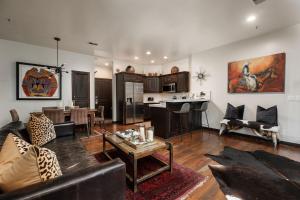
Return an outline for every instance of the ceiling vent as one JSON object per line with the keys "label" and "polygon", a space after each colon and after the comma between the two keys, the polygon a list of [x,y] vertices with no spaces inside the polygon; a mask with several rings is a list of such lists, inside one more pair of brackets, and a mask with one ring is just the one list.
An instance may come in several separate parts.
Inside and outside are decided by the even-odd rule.
{"label": "ceiling vent", "polygon": [[266,1],[267,0],[252,0],[255,5],[257,5]]}

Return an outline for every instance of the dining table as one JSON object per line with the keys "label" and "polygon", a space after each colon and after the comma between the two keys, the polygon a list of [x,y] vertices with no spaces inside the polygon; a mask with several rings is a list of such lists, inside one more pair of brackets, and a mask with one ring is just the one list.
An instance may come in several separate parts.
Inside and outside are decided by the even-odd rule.
{"label": "dining table", "polygon": [[[97,110],[97,109],[88,108],[88,116],[90,120],[90,129],[92,135],[94,132],[95,121],[95,117]],[[71,114],[71,110],[64,110],[64,114],[65,118],[70,118]],[[44,112],[33,112],[30,114],[41,114]]]}

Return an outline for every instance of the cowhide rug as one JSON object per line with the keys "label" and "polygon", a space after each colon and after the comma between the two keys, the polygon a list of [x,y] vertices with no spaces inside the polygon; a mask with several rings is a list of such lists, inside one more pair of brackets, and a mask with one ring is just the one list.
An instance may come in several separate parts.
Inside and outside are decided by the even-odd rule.
{"label": "cowhide rug", "polygon": [[238,150],[230,147],[225,147],[223,152],[218,155],[205,154],[207,156],[221,165],[211,165],[209,166],[221,189],[228,199],[259,200],[300,200],[300,163],[281,156],[276,155],[259,150],[258,151],[250,152]]}

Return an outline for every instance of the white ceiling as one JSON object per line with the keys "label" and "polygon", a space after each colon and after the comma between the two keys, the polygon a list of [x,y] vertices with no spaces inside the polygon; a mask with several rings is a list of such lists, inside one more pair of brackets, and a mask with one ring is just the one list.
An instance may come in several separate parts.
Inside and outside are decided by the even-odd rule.
{"label": "white ceiling", "polygon": [[[61,48],[66,50],[116,59],[131,60],[136,56],[140,58],[136,63],[150,64],[150,60],[155,60],[157,64],[164,62],[163,56],[168,56],[170,61],[185,57],[191,53],[211,48],[261,34],[298,23],[300,19],[300,0],[269,0],[256,6],[251,0],[83,0],[0,0],[0,38],[55,48],[55,42],[52,38],[56,36],[62,37]],[[251,14],[255,14],[257,18],[256,23],[248,24],[245,19]],[[95,48],[89,45],[89,40],[100,44]],[[144,53],[149,49],[153,54],[148,56]],[[11,21],[7,22],[9,17]]]}

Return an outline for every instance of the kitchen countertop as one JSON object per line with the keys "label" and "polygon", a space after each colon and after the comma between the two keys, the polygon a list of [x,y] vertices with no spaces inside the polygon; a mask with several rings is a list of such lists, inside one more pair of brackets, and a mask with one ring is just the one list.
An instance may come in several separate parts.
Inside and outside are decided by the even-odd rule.
{"label": "kitchen countertop", "polygon": [[201,102],[210,101],[207,99],[176,99],[174,100],[167,100],[164,102],[171,103],[175,103],[180,102],[178,103],[185,102]]}
{"label": "kitchen countertop", "polygon": [[201,102],[210,101],[207,99],[178,99],[174,100],[166,100],[164,103],[150,104],[149,107],[155,107],[162,108],[166,108],[166,103],[178,103],[193,102]]}

